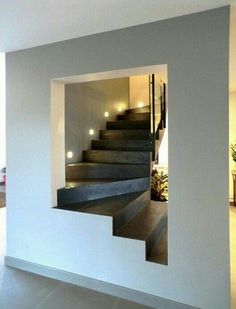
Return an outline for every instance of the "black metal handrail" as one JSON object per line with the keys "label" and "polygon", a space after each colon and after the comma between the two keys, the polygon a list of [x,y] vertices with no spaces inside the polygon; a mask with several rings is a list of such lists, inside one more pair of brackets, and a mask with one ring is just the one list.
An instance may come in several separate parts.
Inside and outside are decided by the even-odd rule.
{"label": "black metal handrail", "polygon": [[166,85],[163,81],[163,85],[160,85],[161,89],[161,94],[159,98],[160,102],[160,119],[158,124],[156,127],[156,100],[155,93],[156,85],[155,74],[151,74],[149,77],[149,81],[150,85],[149,89],[150,93],[149,92],[150,116],[151,126],[152,146],[152,161],[157,161],[158,159],[158,154],[156,153],[156,149],[155,145],[160,136],[159,131],[165,128],[166,128]]}

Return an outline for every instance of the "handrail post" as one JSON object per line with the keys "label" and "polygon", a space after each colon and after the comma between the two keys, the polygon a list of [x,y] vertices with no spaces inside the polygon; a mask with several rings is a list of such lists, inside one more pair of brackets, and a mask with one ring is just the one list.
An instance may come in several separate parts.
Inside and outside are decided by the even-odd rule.
{"label": "handrail post", "polygon": [[153,148],[152,155],[152,161],[155,161],[156,157],[155,150],[155,143],[156,139],[155,134],[156,136],[155,121],[155,74],[152,74],[151,78],[152,90],[152,130],[153,128],[152,137]]}

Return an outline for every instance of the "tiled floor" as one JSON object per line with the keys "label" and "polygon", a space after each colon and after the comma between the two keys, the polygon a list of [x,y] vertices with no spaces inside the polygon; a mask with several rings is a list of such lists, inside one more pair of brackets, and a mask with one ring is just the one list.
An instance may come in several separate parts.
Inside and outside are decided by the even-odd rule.
{"label": "tiled floor", "polygon": [[0,309],[78,309],[148,309],[149,307],[144,306],[107,295],[61,282],[36,275],[11,268],[4,266],[5,244],[5,222],[6,208],[1,208],[0,211]]}
{"label": "tiled floor", "polygon": [[[5,244],[5,222],[6,208],[1,208],[0,211],[0,309],[58,309],[95,309],[99,308],[104,309],[149,309],[147,307],[106,295],[86,289],[75,286],[25,272],[17,270],[4,266]],[[231,263],[231,272],[232,302],[232,309],[236,309],[236,207],[230,207],[230,229]]]}

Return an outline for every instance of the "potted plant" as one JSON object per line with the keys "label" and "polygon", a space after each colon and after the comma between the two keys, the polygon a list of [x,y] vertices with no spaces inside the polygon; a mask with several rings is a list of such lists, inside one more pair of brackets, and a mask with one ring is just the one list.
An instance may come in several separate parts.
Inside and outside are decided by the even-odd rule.
{"label": "potted plant", "polygon": [[6,183],[6,167],[5,167],[1,169],[1,173],[3,174],[3,181],[5,185]]}
{"label": "potted plant", "polygon": [[151,180],[151,199],[155,201],[157,201],[166,202],[168,199],[168,175],[165,171],[156,169],[154,169],[153,171],[152,169]]}
{"label": "potted plant", "polygon": [[236,144],[231,144],[230,147],[232,158],[235,163],[236,161]]}

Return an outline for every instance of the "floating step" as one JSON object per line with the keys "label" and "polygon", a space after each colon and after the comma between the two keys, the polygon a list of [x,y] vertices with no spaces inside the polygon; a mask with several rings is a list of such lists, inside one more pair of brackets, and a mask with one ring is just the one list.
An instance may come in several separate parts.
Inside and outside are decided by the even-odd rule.
{"label": "floating step", "polygon": [[107,197],[112,197],[124,194],[141,191],[145,191],[149,189],[150,185],[150,177],[145,177],[143,178],[132,179],[122,180],[102,180],[101,182],[97,181],[83,182],[70,182],[71,186],[70,186],[57,190],[57,203],[58,207],[78,203],[83,201],[87,201],[99,199]]}
{"label": "floating step", "polygon": [[136,164],[123,164],[101,163],[81,162],[79,163],[70,164],[66,165],[66,179],[79,179],[77,178],[85,179],[94,179],[98,178],[113,179],[122,179],[126,178],[130,179],[133,178],[150,177],[150,164],[142,164],[144,165]]}
{"label": "floating step", "polygon": [[126,224],[136,216],[143,208],[147,206],[150,201],[150,191],[140,191],[138,192],[130,193],[112,197],[104,198],[96,200],[77,203],[69,205],[65,205],[58,208],[79,212],[113,217],[113,232],[120,228]]}
{"label": "floating step", "polygon": [[133,113],[143,113],[150,112],[150,107],[149,105],[145,105],[147,106],[140,107],[129,109],[128,108],[125,112],[126,114]]}
{"label": "floating step", "polygon": [[117,116],[117,120],[121,120],[138,121],[143,120],[150,121],[150,112],[145,112],[147,113],[131,113],[119,115]]}
{"label": "floating step", "polygon": [[150,122],[149,120],[137,121],[119,120],[121,121],[108,121],[106,127],[108,130],[125,129],[135,129],[137,130],[150,129]]}
{"label": "floating step", "polygon": [[162,237],[161,235],[160,239],[153,248],[147,258],[148,261],[165,265],[168,265],[168,230],[167,225],[163,230]]}
{"label": "floating step", "polygon": [[83,161],[87,162],[106,163],[114,163],[133,164],[150,164],[151,160],[151,155],[149,152],[139,151],[126,151],[106,150],[86,150],[88,151],[83,151]]}
{"label": "floating step", "polygon": [[127,224],[115,232],[115,236],[123,237],[132,239],[136,239],[140,240],[145,241],[146,245],[146,258],[148,259],[155,245],[157,244],[161,237],[164,229],[167,225],[167,204],[155,202],[152,202],[141,211]]}
{"label": "floating step", "polygon": [[151,141],[147,140],[93,140],[92,143],[92,149],[95,150],[107,150],[134,151],[152,151],[152,146]]}
{"label": "floating step", "polygon": [[116,140],[114,139],[127,140],[150,140],[150,130],[131,130],[125,129],[127,130],[101,130],[100,133],[100,138],[103,139]]}

